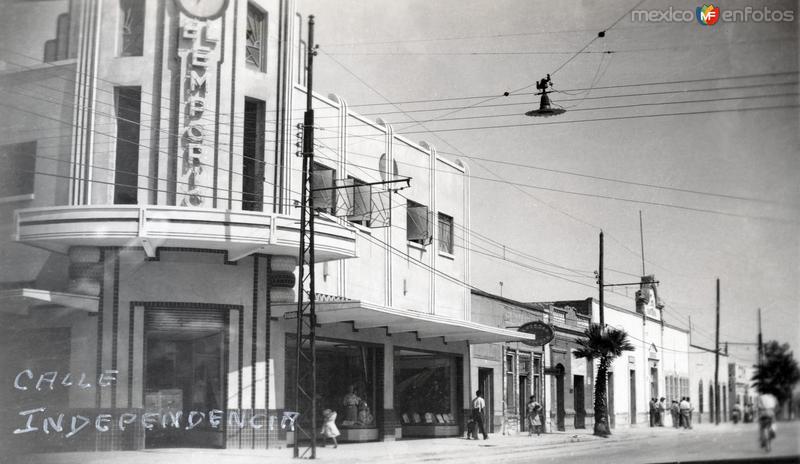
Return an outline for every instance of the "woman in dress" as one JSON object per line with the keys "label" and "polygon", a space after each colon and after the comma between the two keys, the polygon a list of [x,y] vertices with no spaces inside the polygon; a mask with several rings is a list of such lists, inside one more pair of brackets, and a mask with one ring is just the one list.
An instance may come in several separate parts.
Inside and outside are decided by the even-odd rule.
{"label": "woman in dress", "polygon": [[532,436],[534,429],[536,432],[537,436],[539,436],[541,432],[541,426],[542,424],[540,414],[541,409],[541,405],[535,400],[535,396],[531,395],[529,401],[526,406],[526,413],[529,429],[529,436]]}
{"label": "woman in dress", "polygon": [[321,434],[323,437],[323,441],[322,446],[324,447],[327,441],[327,438],[331,438],[335,448],[339,447],[336,439],[340,434],[340,433],[335,423],[337,417],[337,413],[329,409],[325,409],[322,411],[323,417],[323,425],[321,430]]}

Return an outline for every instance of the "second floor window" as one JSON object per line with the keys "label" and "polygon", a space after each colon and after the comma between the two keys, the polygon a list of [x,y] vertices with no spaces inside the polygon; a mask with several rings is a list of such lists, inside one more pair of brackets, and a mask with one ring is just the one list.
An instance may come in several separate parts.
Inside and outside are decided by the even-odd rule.
{"label": "second floor window", "polygon": [[429,210],[427,206],[408,200],[407,203],[407,221],[406,228],[408,241],[417,243],[422,245],[426,245],[430,243],[432,236],[430,232]]}
{"label": "second floor window", "polygon": [[453,252],[453,217],[440,213],[438,215],[438,249],[441,251],[452,254]]}
{"label": "second floor window", "polygon": [[37,143],[34,141],[0,146],[0,197],[10,197],[22,195],[28,195],[34,193],[34,175],[36,163],[37,147]]}
{"label": "second floor window", "polygon": [[315,162],[313,168],[313,172],[311,181],[312,195],[315,210],[334,215],[336,207],[334,199],[336,191],[332,188],[335,186],[335,179],[336,171],[324,165]]}
{"label": "second floor window", "polygon": [[121,43],[120,56],[142,56],[143,52],[144,22],[144,0],[120,0],[120,21]]}
{"label": "second floor window", "polygon": [[340,213],[347,217],[348,221],[365,226],[369,226],[372,212],[371,192],[371,186],[365,185],[365,181],[349,176],[342,182],[347,187],[339,190],[339,195],[340,199],[339,204],[341,210]]}
{"label": "second floor window", "polygon": [[266,29],[266,14],[252,4],[248,4],[246,34],[246,52],[245,57],[247,65],[262,72],[266,72],[266,38],[267,34]]}

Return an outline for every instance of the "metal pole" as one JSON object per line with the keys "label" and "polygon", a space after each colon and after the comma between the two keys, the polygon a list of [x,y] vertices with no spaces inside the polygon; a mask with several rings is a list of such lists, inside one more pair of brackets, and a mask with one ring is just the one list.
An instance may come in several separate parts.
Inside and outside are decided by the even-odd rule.
{"label": "metal pole", "polygon": [[718,425],[720,421],[720,404],[719,394],[720,394],[718,381],[719,367],[719,337],[720,315],[720,281],[717,277],[716,284],[716,320],[715,343],[715,362],[714,385],[714,416],[715,424]]}
{"label": "metal pole", "polygon": [[301,457],[299,450],[301,434],[310,441],[310,448],[304,452],[303,457],[309,450],[311,459],[316,459],[316,364],[315,335],[316,321],[315,308],[314,205],[312,188],[314,148],[314,116],[312,102],[313,57],[315,52],[313,36],[314,26],[314,16],[310,15],[309,20],[307,69],[306,110],[304,118],[303,136],[301,206],[301,224],[299,257],[298,261],[299,269],[295,365],[295,412],[310,416],[310,421],[302,421],[306,424],[310,423],[310,430],[295,422],[293,457]]}

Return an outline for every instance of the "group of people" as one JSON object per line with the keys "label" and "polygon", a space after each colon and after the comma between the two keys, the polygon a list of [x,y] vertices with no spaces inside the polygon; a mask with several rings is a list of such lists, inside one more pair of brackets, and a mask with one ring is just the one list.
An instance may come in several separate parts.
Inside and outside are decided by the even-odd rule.
{"label": "group of people", "polygon": [[680,401],[676,400],[672,400],[671,404],[668,406],[664,397],[659,398],[661,399],[651,398],[649,405],[650,427],[664,427],[664,420],[668,410],[671,417],[673,428],[679,428],[692,429],[692,415],[693,409],[689,397],[682,397]]}

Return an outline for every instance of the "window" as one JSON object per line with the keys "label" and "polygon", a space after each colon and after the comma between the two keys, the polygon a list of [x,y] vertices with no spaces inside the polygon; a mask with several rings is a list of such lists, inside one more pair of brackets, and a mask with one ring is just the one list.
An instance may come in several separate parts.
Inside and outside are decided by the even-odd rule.
{"label": "window", "polygon": [[139,156],[141,91],[140,87],[116,87],[115,92],[117,115],[116,165],[115,170],[114,195],[114,204],[137,204],[137,191]]}
{"label": "window", "polygon": [[296,78],[299,85],[306,86],[306,75],[307,49],[307,45],[303,37],[303,20],[301,14],[296,14],[295,18],[296,22],[296,34],[298,47],[297,54],[297,74]]}
{"label": "window", "polygon": [[243,136],[243,150],[242,209],[252,211],[263,211],[264,163],[265,102],[259,100],[246,98],[245,102]]}
{"label": "window", "polygon": [[439,251],[446,252],[452,254],[453,252],[453,218],[440,212],[438,215],[438,229]]}
{"label": "window", "polygon": [[266,72],[266,49],[267,27],[266,14],[252,4],[248,4],[246,34],[246,52],[245,57],[247,65],[262,72]]}
{"label": "window", "polygon": [[349,176],[342,182],[346,188],[337,190],[339,193],[339,199],[337,216],[346,216],[348,220],[354,223],[369,226],[372,210],[371,193],[371,186],[365,185],[365,181]]}
{"label": "window", "polygon": [[408,241],[417,243],[423,245],[429,244],[432,239],[429,228],[429,214],[428,207],[410,200],[407,200],[407,223],[406,228]]}
{"label": "window", "polygon": [[334,200],[335,191],[333,188],[335,185],[335,179],[336,171],[324,165],[315,162],[313,165],[313,171],[311,181],[312,197],[315,210],[335,215],[336,206]]}
{"label": "window", "polygon": [[144,20],[144,0],[120,0],[120,21],[121,45],[120,56],[142,56],[143,52]]}
{"label": "window", "polygon": [[34,141],[0,146],[0,197],[10,197],[22,195],[26,195],[34,193],[34,175],[36,160],[37,143]]}

